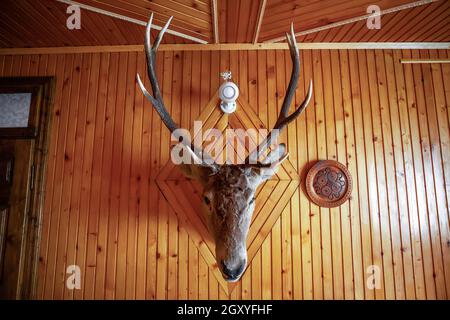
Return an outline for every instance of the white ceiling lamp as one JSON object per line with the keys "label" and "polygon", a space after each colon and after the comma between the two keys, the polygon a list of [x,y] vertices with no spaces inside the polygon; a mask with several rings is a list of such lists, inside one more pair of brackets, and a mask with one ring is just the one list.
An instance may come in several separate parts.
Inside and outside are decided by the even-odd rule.
{"label": "white ceiling lamp", "polygon": [[233,113],[236,109],[236,101],[239,95],[239,90],[236,84],[230,81],[231,77],[231,71],[226,71],[220,74],[225,81],[219,88],[219,96],[221,100],[220,107],[223,112],[228,114]]}

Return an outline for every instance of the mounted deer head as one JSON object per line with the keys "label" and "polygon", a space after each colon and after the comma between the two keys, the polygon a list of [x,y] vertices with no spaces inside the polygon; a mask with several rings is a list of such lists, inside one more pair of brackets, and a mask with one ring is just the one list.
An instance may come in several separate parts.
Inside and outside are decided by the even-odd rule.
{"label": "mounted deer head", "polygon": [[217,264],[224,278],[228,281],[233,282],[238,280],[244,272],[247,262],[246,240],[252,216],[255,206],[255,194],[258,186],[275,174],[279,166],[288,156],[285,145],[281,144],[273,150],[260,162],[254,162],[264,155],[271,145],[277,138],[281,130],[298,117],[307,106],[312,96],[312,81],[310,83],[307,95],[304,101],[292,114],[287,115],[297,86],[300,68],[299,54],[292,25],[290,34],[285,34],[289,45],[293,68],[287,91],[282,105],[280,114],[273,129],[255,150],[250,153],[243,164],[227,164],[219,165],[212,160],[211,156],[196,146],[188,139],[180,134],[179,128],[172,119],[164,104],[155,71],[155,56],[161,40],[171,21],[172,16],[160,32],[152,47],[150,34],[153,15],[152,13],[146,28],[145,45],[148,75],[153,92],[153,96],[147,91],[138,74],[137,81],[146,98],[151,102],[163,122],[175,138],[181,142],[184,148],[194,160],[192,164],[181,164],[180,168],[187,177],[199,180],[203,187],[203,212],[206,216],[208,227],[215,240]]}

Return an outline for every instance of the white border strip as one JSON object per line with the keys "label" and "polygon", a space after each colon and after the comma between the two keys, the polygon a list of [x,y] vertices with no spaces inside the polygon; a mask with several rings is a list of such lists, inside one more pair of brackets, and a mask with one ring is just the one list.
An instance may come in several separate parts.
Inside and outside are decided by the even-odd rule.
{"label": "white border strip", "polygon": [[[439,1],[440,0],[421,0],[391,8],[383,10],[381,10],[379,14],[367,14],[360,16],[340,21],[319,27],[310,29],[305,31],[295,33],[296,37],[309,34],[314,33],[321,31],[338,27],[352,23],[368,19],[369,17],[380,16],[391,13],[408,9],[428,4]],[[285,40],[285,36],[281,36],[276,38],[264,41],[265,43],[269,43],[278,42]]]}
{"label": "white border strip", "polygon": [[[380,50],[387,49],[414,49],[418,50],[423,49],[450,50],[450,42],[406,42],[402,43],[384,42],[376,43],[373,42],[369,43],[298,43],[299,50],[355,50],[376,49]],[[111,46],[86,46],[64,47],[45,47],[23,48],[0,48],[0,55],[20,55],[53,54],[85,53],[108,52],[144,52],[144,45],[113,45]],[[257,44],[241,43],[238,44],[161,44],[158,51],[216,51],[257,50],[288,50],[288,43],[263,43]]]}
{"label": "white border strip", "polygon": [[[70,0],[55,0],[59,2],[70,5],[76,5],[86,10],[101,14],[122,20],[143,26],[146,26],[146,22],[129,17],[98,8],[80,3]],[[189,40],[202,44],[207,44],[208,42],[204,40],[188,35],[178,32],[173,30],[167,29],[167,33]],[[152,24],[152,28],[161,31],[162,27]]]}
{"label": "white border strip", "polygon": [[256,27],[254,33],[253,42],[254,44],[258,42],[259,36],[260,31],[263,19],[263,17],[265,13],[266,4],[266,0],[260,0],[260,5],[258,10],[258,14]]}
{"label": "white border strip", "polygon": [[213,17],[212,18],[213,29],[214,39],[214,43],[219,43],[220,41],[219,37],[218,22],[218,15],[217,0],[211,0],[211,8]]}

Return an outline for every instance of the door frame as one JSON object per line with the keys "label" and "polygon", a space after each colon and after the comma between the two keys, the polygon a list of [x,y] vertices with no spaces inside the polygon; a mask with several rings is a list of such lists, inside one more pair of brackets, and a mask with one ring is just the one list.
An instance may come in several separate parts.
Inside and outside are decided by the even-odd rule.
{"label": "door frame", "polygon": [[30,173],[28,180],[29,192],[28,205],[24,214],[24,232],[22,238],[16,295],[16,299],[32,299],[36,297],[38,267],[39,263],[40,247],[45,191],[45,187],[47,164],[50,142],[50,134],[52,119],[53,102],[55,90],[55,77],[0,77],[0,92],[32,92],[32,103],[30,111],[30,120],[27,128],[1,128],[0,139],[32,139],[32,149]]}

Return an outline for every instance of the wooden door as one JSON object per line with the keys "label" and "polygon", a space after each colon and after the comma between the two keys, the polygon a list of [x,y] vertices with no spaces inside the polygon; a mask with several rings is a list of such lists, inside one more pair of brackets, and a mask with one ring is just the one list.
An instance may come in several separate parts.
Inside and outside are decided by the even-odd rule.
{"label": "wooden door", "polygon": [[0,243],[0,298],[5,299],[14,299],[20,297],[20,281],[23,270],[23,261],[22,257],[24,250],[27,226],[30,197],[31,170],[32,140],[24,140],[4,139],[0,141]]}
{"label": "wooden door", "polygon": [[34,297],[37,279],[38,247],[40,241],[41,219],[48,144],[49,131],[51,98],[54,85],[54,78],[44,77],[28,77],[26,78],[0,78],[0,299],[17,299],[24,298],[29,299]]}

